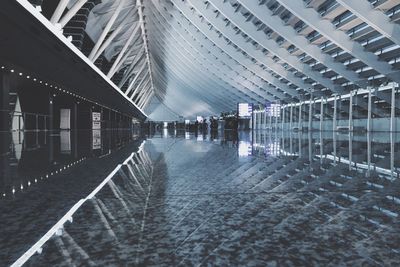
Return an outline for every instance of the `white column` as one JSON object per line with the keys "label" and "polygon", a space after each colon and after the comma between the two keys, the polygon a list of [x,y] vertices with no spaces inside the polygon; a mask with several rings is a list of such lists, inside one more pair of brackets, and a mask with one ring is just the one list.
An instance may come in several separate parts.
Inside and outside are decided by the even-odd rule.
{"label": "white column", "polygon": [[312,95],[310,96],[309,109],[309,114],[308,129],[310,131],[312,131],[312,103],[313,105],[312,100]]}
{"label": "white column", "polygon": [[321,97],[320,113],[320,130],[321,132],[323,128],[324,112],[324,99],[325,98]]}
{"label": "white column", "polygon": [[395,93],[396,87],[396,83],[393,82],[391,93],[391,113],[390,130],[391,132],[396,131],[395,118],[395,97],[396,97]]}
{"label": "white column", "polygon": [[293,104],[290,104],[290,116],[289,127],[289,131],[292,131],[293,114]]}
{"label": "white column", "polygon": [[282,117],[281,126],[282,132],[284,130],[285,116],[285,108],[283,105],[282,110]]}
{"label": "white column", "polygon": [[298,125],[298,129],[301,130],[302,126],[302,102],[300,102],[299,107],[299,114]]}
{"label": "white column", "polygon": [[349,131],[352,131],[353,129],[353,91],[351,91],[350,94],[349,103],[350,101],[349,106],[349,123],[348,128],[349,126]]}
{"label": "white column", "polygon": [[372,88],[370,87],[368,87],[368,109],[367,113],[368,111],[367,124],[367,131],[370,132],[371,130],[371,115],[372,109],[371,111],[372,107]]}
{"label": "white column", "polygon": [[333,129],[331,130],[336,131],[337,125],[337,96],[335,93],[334,98],[334,104],[333,119]]}

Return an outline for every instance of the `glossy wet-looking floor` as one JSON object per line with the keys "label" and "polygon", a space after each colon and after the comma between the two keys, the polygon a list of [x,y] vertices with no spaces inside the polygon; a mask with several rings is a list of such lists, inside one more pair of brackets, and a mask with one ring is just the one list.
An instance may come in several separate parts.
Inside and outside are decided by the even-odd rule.
{"label": "glossy wet-looking floor", "polygon": [[215,135],[176,134],[165,132],[150,138],[145,142],[144,149],[125,165],[95,196],[84,203],[73,216],[73,221],[65,224],[64,229],[52,237],[44,246],[41,254],[35,254],[26,264],[34,266],[172,266],[214,265],[219,266],[331,266],[346,265],[355,266],[400,265],[399,211],[400,195],[398,177],[398,136],[389,134],[357,135],[323,133],[303,134],[267,133],[263,132]]}

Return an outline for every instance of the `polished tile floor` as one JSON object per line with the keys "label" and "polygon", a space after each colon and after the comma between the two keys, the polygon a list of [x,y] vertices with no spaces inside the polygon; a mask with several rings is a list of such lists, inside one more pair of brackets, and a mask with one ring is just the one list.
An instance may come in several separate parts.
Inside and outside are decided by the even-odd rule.
{"label": "polished tile floor", "polygon": [[[398,215],[400,210],[399,157],[399,135],[386,133],[365,135],[322,133],[241,132],[237,134],[230,132],[215,134],[197,134],[165,130],[147,138],[143,149],[118,170],[113,177],[95,196],[84,203],[73,216],[73,221],[65,223],[64,228],[46,242],[41,253],[33,256],[27,261],[28,266],[284,266],[400,266],[400,227]],[[19,203],[8,200],[11,206]],[[99,178],[99,183],[106,177]]]}

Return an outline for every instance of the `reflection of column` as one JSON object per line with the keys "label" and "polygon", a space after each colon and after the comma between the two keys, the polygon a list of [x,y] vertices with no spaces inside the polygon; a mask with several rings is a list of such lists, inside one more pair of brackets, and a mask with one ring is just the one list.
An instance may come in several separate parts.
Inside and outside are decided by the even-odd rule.
{"label": "reflection of column", "polygon": [[392,130],[390,133],[391,149],[391,158],[390,162],[391,172],[391,177],[392,179],[395,178],[394,175],[395,174],[394,169],[394,160],[395,154],[394,147],[395,149],[394,133]]}
{"label": "reflection of column", "polygon": [[353,133],[351,132],[349,132],[349,170],[351,170],[352,158],[352,141]]}
{"label": "reflection of column", "polygon": [[369,130],[367,133],[367,161],[368,169],[367,174],[368,178],[370,176],[371,166],[371,134]]}
{"label": "reflection of column", "polygon": [[299,152],[299,157],[303,156],[302,155],[302,144],[301,140],[302,141],[301,139],[302,135],[301,137],[302,133],[300,132],[298,132],[298,138]]}
{"label": "reflection of column", "polygon": [[320,134],[319,138],[320,136],[320,157],[321,163],[322,165],[323,155],[323,145],[324,141],[323,140],[322,132],[321,130],[319,134]]}
{"label": "reflection of column", "polygon": [[281,121],[282,127],[281,125],[282,132],[284,130],[285,116],[285,108],[283,105],[282,110],[282,123]]}
{"label": "reflection of column", "polygon": [[336,132],[333,131],[333,149],[334,161],[334,165],[336,165],[337,149],[337,137]]}

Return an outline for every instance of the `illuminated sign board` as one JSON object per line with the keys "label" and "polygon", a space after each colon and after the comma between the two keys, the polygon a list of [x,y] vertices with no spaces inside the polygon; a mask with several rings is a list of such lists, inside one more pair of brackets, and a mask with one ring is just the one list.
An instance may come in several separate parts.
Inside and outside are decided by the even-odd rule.
{"label": "illuminated sign board", "polygon": [[267,103],[265,109],[265,113],[266,111],[267,116],[276,117],[280,117],[281,104],[271,103]]}
{"label": "illuminated sign board", "polygon": [[253,108],[252,105],[253,104],[245,103],[239,103],[238,106],[238,116],[241,117],[251,117]]}

